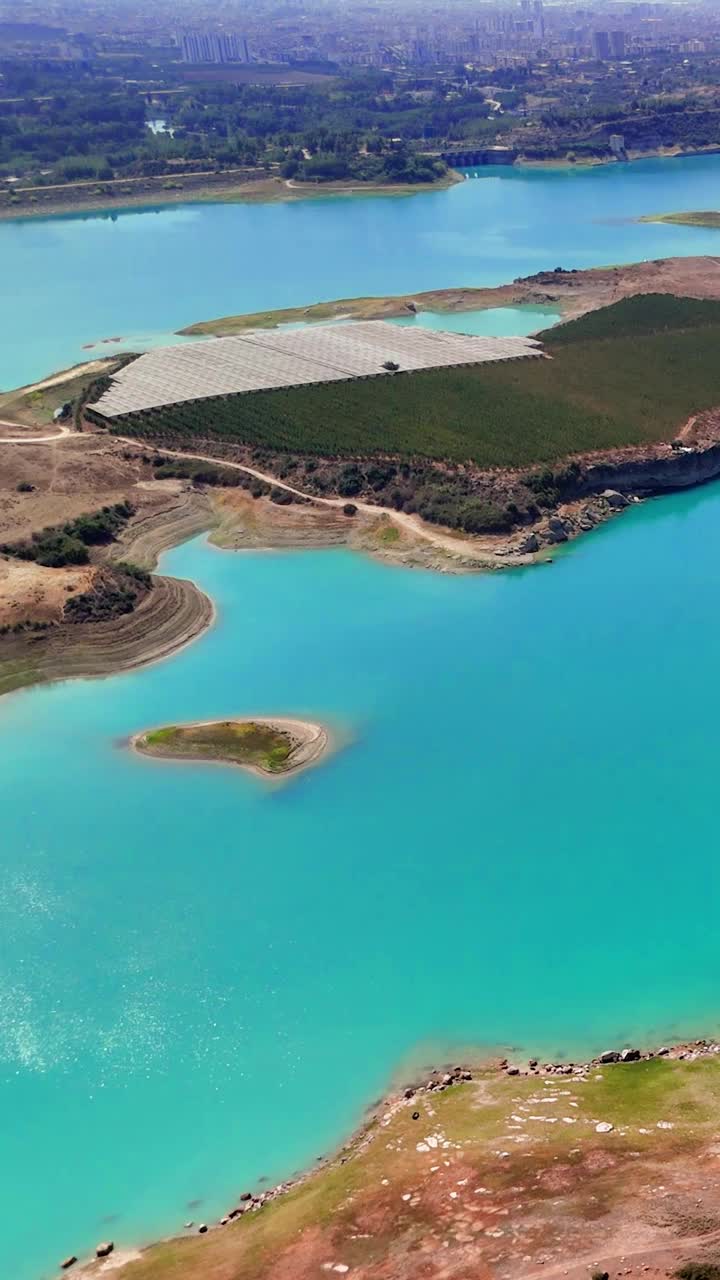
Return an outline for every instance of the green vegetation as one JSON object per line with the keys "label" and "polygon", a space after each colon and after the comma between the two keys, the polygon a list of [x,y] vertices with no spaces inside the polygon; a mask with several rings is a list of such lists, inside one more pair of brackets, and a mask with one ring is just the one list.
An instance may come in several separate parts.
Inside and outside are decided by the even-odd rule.
{"label": "green vegetation", "polygon": [[[372,1121],[332,1159],[276,1200],[207,1235],[166,1240],[145,1251],[127,1270],[133,1280],[196,1280],[215,1274],[260,1280],[280,1264],[291,1274],[293,1247],[304,1264],[303,1236],[316,1247],[320,1236],[327,1258],[340,1257],[353,1268],[386,1269],[391,1257],[396,1273],[417,1271],[418,1231],[450,1239],[462,1205],[478,1203],[475,1187],[483,1188],[482,1202],[494,1219],[500,1210],[510,1259],[514,1256],[510,1242],[516,1227],[523,1251],[540,1249],[556,1205],[554,1244],[569,1263],[577,1258],[579,1238],[585,1251],[607,1230],[605,1212],[611,1208],[637,1222],[641,1200],[637,1182],[676,1186],[673,1159],[700,1156],[715,1135],[720,1089],[720,1063],[666,1061],[605,1067],[581,1083],[569,1077],[550,1082],[571,1094],[575,1108],[552,1108],[573,1117],[574,1123],[549,1125],[528,1119],[523,1125],[524,1143],[515,1147],[509,1138],[514,1114],[538,1114],[526,1105],[545,1090],[539,1076],[508,1077],[495,1071],[480,1071],[472,1082],[430,1095],[416,1095],[381,1126]],[[429,1133],[441,1133],[453,1146],[442,1155],[452,1163],[430,1172],[434,1154],[417,1152],[415,1144]],[[698,1263],[676,1273],[681,1280],[720,1280],[717,1269]],[[597,1134],[595,1126],[599,1117],[615,1126],[611,1133]],[[483,1270],[483,1235],[478,1234],[476,1271]],[[403,1199],[410,1191],[421,1197],[413,1211]],[[358,1234],[357,1222],[372,1221],[372,1234]],[[411,1119],[417,1109],[421,1122]]]}
{"label": "green vegetation", "polygon": [[[501,532],[535,520],[541,512],[578,493],[581,472],[572,455],[672,439],[691,415],[720,404],[720,303],[650,294],[627,299],[542,334],[547,358],[433,370],[195,401],[113,419],[113,430],[171,448],[242,446],[257,467],[311,494],[361,498],[470,533]],[[158,475],[202,476],[208,465],[159,457]],[[275,489],[271,500],[281,503],[291,500],[284,490]],[[245,479],[252,492],[261,482]]]}
{"label": "green vegetation", "polygon": [[256,768],[271,773],[281,773],[287,770],[297,744],[291,733],[284,729],[269,723],[250,721],[224,721],[204,725],[170,726],[149,732],[136,740],[137,748],[149,754],[198,760],[223,761]]}
{"label": "green vegetation", "polygon": [[[236,469],[214,465],[204,462],[167,458],[159,455],[149,459],[154,467],[154,478],[159,479],[188,479],[196,486],[225,487],[240,487],[246,489],[256,498],[270,494],[273,487],[267,483]],[[292,495],[288,494],[287,500],[292,501]]]}
{"label": "green vegetation", "polygon": [[638,220],[644,222],[660,222],[679,225],[685,225],[712,228],[720,228],[720,211],[693,211],[689,212],[681,212],[656,215],[646,215]]}
{"label": "green vegetation", "polygon": [[[552,462],[575,453],[670,438],[691,414],[720,403],[720,304],[650,295],[625,301],[544,334],[547,358],[447,369],[226,397],[157,409],[113,420],[116,431],[187,447],[198,438],[329,458],[383,456],[431,459],[487,467],[522,467]],[[340,494],[351,497],[362,490],[349,473]]]}
{"label": "green vegetation", "polygon": [[675,1276],[680,1280],[720,1280],[720,1265],[708,1262],[700,1262],[696,1263],[687,1263],[674,1272]]}
{"label": "green vegetation", "polygon": [[63,620],[72,623],[99,622],[133,612],[138,602],[139,595],[151,588],[151,575],[144,570],[128,562],[119,562],[97,576],[90,591],[71,596],[66,602],[63,612]]}
{"label": "green vegetation", "polygon": [[[0,105],[0,178],[21,176],[27,184],[42,187],[85,182],[99,194],[113,194],[107,184],[114,179],[166,177],[165,188],[175,190],[185,172],[231,169],[258,175],[274,172],[286,178],[319,183],[348,179],[383,184],[432,183],[448,171],[439,157],[419,154],[418,144],[465,115],[476,119],[477,130],[487,129],[488,109],[480,92],[463,107],[441,93],[431,106],[404,92],[389,98],[393,77],[370,71],[341,78],[314,74],[307,84],[241,83],[214,79],[212,69],[205,69],[206,83],[186,84],[177,63],[144,67],[127,63],[113,67],[105,58],[100,64],[21,66],[12,60],[0,61],[4,98]],[[143,81],[150,86],[172,85],[180,91],[165,99],[166,131],[149,131]],[[17,190],[7,189],[6,200],[13,205],[21,199]]]}
{"label": "green vegetation", "polygon": [[593,311],[575,320],[556,325],[538,336],[551,348],[581,342],[609,339],[634,339],[676,331],[720,326],[720,302],[650,293],[636,295],[616,304]]}
{"label": "green vegetation", "polygon": [[92,513],[80,516],[60,526],[52,526],[32,534],[31,538],[17,542],[0,544],[0,553],[17,558],[36,562],[47,567],[62,567],[68,565],[80,565],[89,563],[89,547],[106,544],[114,540],[135,510],[128,500]]}

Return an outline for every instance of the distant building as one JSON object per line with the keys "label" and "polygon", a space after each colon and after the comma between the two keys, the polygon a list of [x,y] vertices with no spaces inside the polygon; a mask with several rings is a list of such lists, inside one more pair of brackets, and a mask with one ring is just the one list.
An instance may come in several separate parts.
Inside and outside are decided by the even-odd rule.
{"label": "distant building", "polygon": [[613,58],[624,58],[626,49],[626,38],[624,30],[614,30],[609,33],[610,41],[610,51]]}
{"label": "distant building", "polygon": [[214,63],[249,62],[249,52],[246,38],[226,33],[192,31],[183,34],[180,41],[183,61],[189,63]]}
{"label": "distant building", "polygon": [[616,134],[611,134],[609,138],[609,146],[614,155],[619,158],[626,158],[626,153],[624,135]]}
{"label": "distant building", "polygon": [[606,31],[594,31],[592,34],[592,53],[594,58],[598,60],[607,60],[611,56],[610,33]]}

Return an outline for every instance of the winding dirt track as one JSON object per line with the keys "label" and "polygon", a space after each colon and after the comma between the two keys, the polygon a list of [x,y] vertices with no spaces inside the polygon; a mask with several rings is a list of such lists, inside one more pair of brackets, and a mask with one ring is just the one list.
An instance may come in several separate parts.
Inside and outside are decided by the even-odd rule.
{"label": "winding dirt track", "polygon": [[[71,435],[81,435],[81,433],[72,432],[69,427],[61,425],[58,430],[51,435],[34,436],[4,437],[0,436],[0,445],[9,444],[19,444],[23,445],[32,444],[54,443]],[[17,429],[19,423],[0,419],[0,428],[5,427]]]}
{"label": "winding dirt track", "polygon": [[[440,532],[424,523],[419,517],[362,501],[354,498],[351,504],[365,514],[375,517],[385,515],[397,526],[409,533],[454,556],[467,556],[476,561],[495,562],[491,553],[483,549],[479,543],[473,540]],[[162,454],[181,459],[190,459],[237,470],[316,505],[342,510],[348,499],[324,497],[303,491],[269,474],[245,464],[219,459],[211,455],[170,449],[163,447]],[[94,439],[61,425],[57,432],[49,436],[0,438],[0,444],[23,445],[49,443],[56,443],[69,438]],[[136,439],[114,436],[117,441],[135,447],[138,443]],[[0,427],[18,425],[0,420]]]}
{"label": "winding dirt track", "polygon": [[[383,515],[388,517],[397,525],[412,534],[454,555],[466,555],[475,560],[492,559],[478,544],[472,540],[441,533],[427,525],[418,517],[353,498],[352,505],[365,514],[376,517]],[[185,459],[192,459],[241,471],[276,488],[281,489],[315,504],[340,510],[349,503],[347,498],[328,498],[305,492],[269,474],[244,464],[219,459],[210,455],[169,449],[162,447],[163,455]],[[136,447],[137,440],[116,436],[116,440]],[[519,564],[522,558],[516,557]]]}

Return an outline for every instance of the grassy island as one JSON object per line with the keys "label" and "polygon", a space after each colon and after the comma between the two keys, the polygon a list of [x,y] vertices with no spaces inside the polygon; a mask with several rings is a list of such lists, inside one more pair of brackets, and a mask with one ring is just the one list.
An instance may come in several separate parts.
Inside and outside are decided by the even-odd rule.
{"label": "grassy island", "polygon": [[281,775],[295,772],[315,762],[328,747],[328,735],[321,726],[302,721],[236,719],[198,724],[166,726],[140,734],[132,739],[132,746],[141,753],[162,758],[234,764],[264,775]]}

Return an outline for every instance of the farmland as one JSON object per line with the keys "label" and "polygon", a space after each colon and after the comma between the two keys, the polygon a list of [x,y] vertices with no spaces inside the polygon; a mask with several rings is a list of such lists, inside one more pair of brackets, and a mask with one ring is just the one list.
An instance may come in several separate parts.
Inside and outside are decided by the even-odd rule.
{"label": "farmland", "polygon": [[671,439],[691,414],[720,404],[720,303],[648,295],[628,299],[543,334],[548,359],[430,370],[390,377],[289,388],[201,400],[113,419],[116,433],[189,448],[199,440],[312,457],[337,458],[389,457],[472,464],[486,468],[519,468],[554,462],[571,454]]}

